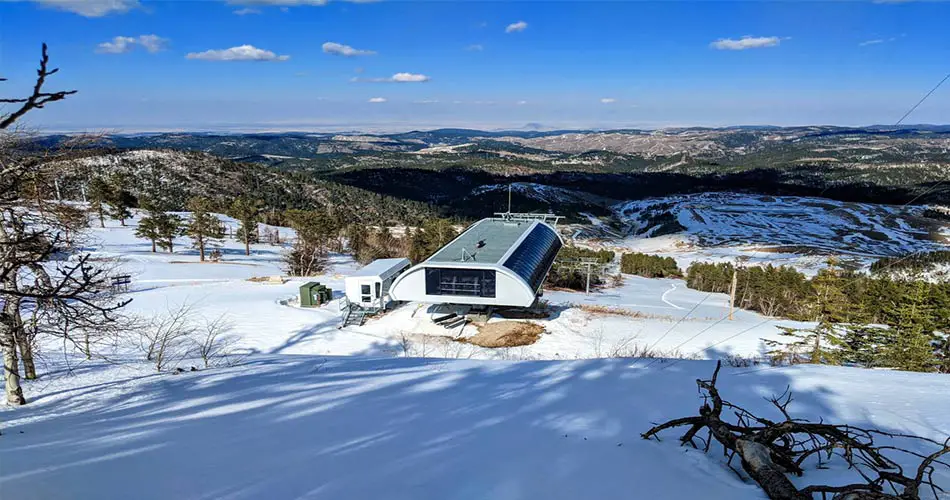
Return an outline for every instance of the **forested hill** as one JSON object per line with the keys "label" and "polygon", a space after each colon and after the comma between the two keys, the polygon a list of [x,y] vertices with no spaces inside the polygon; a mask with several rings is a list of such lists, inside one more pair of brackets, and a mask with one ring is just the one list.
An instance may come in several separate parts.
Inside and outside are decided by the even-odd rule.
{"label": "forested hill", "polygon": [[[497,132],[451,129],[385,135],[280,133],[231,135],[190,133],[106,136],[86,152],[71,187],[77,190],[90,169],[103,168],[106,174],[122,174],[135,194],[162,189],[176,207],[195,194],[207,194],[224,202],[239,193],[252,193],[273,208],[320,208],[352,220],[372,222],[414,222],[434,214],[474,219],[508,208],[506,185],[534,186],[515,190],[512,208],[522,211],[549,210],[580,220],[581,213],[608,214],[612,205],[622,201],[709,191],[735,191],[761,194],[823,197],[848,202],[942,204],[950,203],[950,130],[938,127],[848,129],[836,127],[735,127],[723,129],[622,130],[608,131]],[[33,144],[37,148],[59,145],[64,136],[48,136]]]}
{"label": "forested hill", "polygon": [[[392,134],[294,133],[242,134],[168,133],[145,135],[106,135],[97,146],[119,151],[150,149],[203,152],[242,163],[254,163],[290,172],[306,172],[308,179],[330,180],[406,199],[451,206],[452,210],[470,211],[471,201],[463,198],[480,185],[509,182],[530,182],[579,190],[619,200],[711,190],[749,190],[767,194],[823,196],[841,200],[901,204],[910,201],[950,204],[950,184],[935,185],[950,178],[950,127],[933,126],[844,128],[843,127],[768,127],[692,128],[659,130],[561,131],[488,131],[449,129]],[[36,146],[47,147],[60,143],[65,136],[46,136]]]}
{"label": "forested hill", "polygon": [[343,220],[368,223],[389,222],[418,222],[434,215],[433,209],[426,204],[393,197],[319,178],[304,172],[283,171],[258,164],[234,161],[203,152],[163,150],[108,151],[88,150],[75,159],[61,162],[54,171],[60,172],[60,196],[71,199],[81,199],[83,190],[92,178],[111,178],[139,198],[160,199],[169,209],[182,210],[189,198],[196,196],[206,197],[219,207],[228,207],[235,197],[242,194],[262,201],[266,207],[274,209],[319,209]]}

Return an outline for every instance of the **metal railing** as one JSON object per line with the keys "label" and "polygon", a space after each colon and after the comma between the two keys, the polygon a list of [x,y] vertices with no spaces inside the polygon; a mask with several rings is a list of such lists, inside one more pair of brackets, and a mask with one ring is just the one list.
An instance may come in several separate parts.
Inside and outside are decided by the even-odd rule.
{"label": "metal railing", "polygon": [[446,295],[464,295],[479,296],[481,293],[481,283],[479,282],[472,283],[454,282],[440,282],[439,286],[441,294]]}

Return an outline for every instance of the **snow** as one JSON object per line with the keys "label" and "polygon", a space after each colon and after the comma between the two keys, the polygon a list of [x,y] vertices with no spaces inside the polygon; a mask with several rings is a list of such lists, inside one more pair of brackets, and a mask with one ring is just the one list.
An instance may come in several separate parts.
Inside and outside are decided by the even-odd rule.
{"label": "snow", "polygon": [[[450,342],[454,338],[474,333],[471,326],[448,330],[432,323],[430,307],[411,302],[365,324],[340,330],[344,277],[356,274],[358,266],[346,256],[336,255],[331,258],[332,267],[325,275],[291,279],[282,285],[251,282],[248,278],[282,275],[282,248],[265,244],[251,245],[251,256],[245,256],[243,243],[226,238],[220,248],[224,261],[217,263],[200,263],[188,237],[178,238],[175,253],[152,253],[150,243],[133,236],[137,217],[122,228],[111,222],[106,229],[93,228],[87,247],[95,258],[119,259],[119,268],[132,275],[131,303],[125,310],[146,317],[165,313],[184,304],[191,304],[199,315],[211,319],[225,315],[232,324],[237,348],[247,352],[262,353],[338,355],[394,355],[404,352],[399,340],[406,334],[415,338],[414,354],[421,355],[423,350],[446,357],[501,359],[570,359],[604,357],[620,350],[648,346],[659,351],[712,359],[727,354],[749,357],[763,357],[763,338],[779,339],[779,326],[807,325],[768,318],[749,311],[738,311],[734,321],[726,320],[728,296],[713,294],[688,289],[683,281],[626,276],[622,286],[595,291],[589,296],[576,292],[548,291],[544,297],[555,311],[548,319],[536,320],[547,331],[536,344],[507,350],[487,349]],[[335,300],[319,308],[307,309],[296,307],[299,285],[316,280],[332,289]],[[632,315],[596,313],[583,310],[583,305],[601,305],[624,311]],[[281,228],[282,241],[294,237],[292,232]],[[236,227],[234,219],[219,216],[226,225]]]}
{"label": "snow", "polygon": [[[643,498],[691,499],[701,490],[705,499],[765,498],[755,486],[740,482],[716,455],[679,447],[671,434],[661,443],[638,437],[655,422],[694,414],[700,403],[693,380],[710,375],[713,363],[689,361],[659,364],[621,359],[568,361],[495,361],[259,355],[241,367],[159,375],[131,366],[81,366],[73,377],[52,376],[30,405],[5,414],[6,425],[0,443],[0,485],[5,497],[28,500],[65,498],[136,499],[371,498],[417,499],[474,498],[520,499],[629,498],[632,492]],[[950,399],[932,397],[950,392],[950,377],[806,366],[766,370],[724,368],[719,389],[735,403],[768,413],[762,395],[780,394],[788,384],[795,393],[794,416],[871,426],[937,438],[950,434]],[[842,483],[854,476],[838,469],[810,472]],[[950,480],[942,470],[937,481]]]}
{"label": "snow", "polygon": [[731,245],[800,246],[822,251],[865,257],[903,255],[909,252],[938,250],[946,247],[929,234],[928,228],[916,226],[910,222],[924,208],[919,206],[903,207],[863,203],[852,203],[812,197],[752,195],[728,192],[717,192],[673,196],[626,202],[614,206],[615,215],[633,229],[648,230],[649,219],[643,216],[670,211],[685,228],[690,239],[705,246]]}
{"label": "snow", "polygon": [[[89,361],[42,344],[41,379],[24,383],[28,406],[0,409],[0,489],[5,497],[21,499],[408,498],[604,498],[695,498],[698,491],[710,499],[764,498],[757,487],[739,481],[718,456],[678,447],[672,434],[660,444],[639,439],[653,422],[695,414],[699,404],[694,380],[712,373],[712,361],[618,358],[634,346],[710,360],[733,354],[751,358],[762,355],[762,338],[775,338],[783,321],[740,310],[727,320],[727,296],[689,290],[682,280],[625,277],[623,285],[591,293],[545,291],[554,314],[538,321],[547,331],[533,346],[489,350],[450,340],[465,332],[432,324],[433,310],[422,304],[406,304],[359,327],[340,329],[343,280],[359,267],[346,256],[334,255],[328,273],[272,285],[247,279],[281,274],[282,247],[256,243],[247,257],[242,243],[227,238],[221,246],[223,263],[200,263],[187,237],[178,239],[175,254],[152,253],[150,243],[133,237],[135,218],[125,227],[92,228],[85,246],[97,259],[112,259],[133,278],[128,312],[150,317],[189,302],[202,317],[226,316],[233,326],[234,349],[248,355],[238,366],[159,374],[133,350],[118,350],[109,362]],[[758,365],[747,368],[723,368],[720,389],[734,402],[769,415],[763,396],[783,393],[787,385],[796,393],[793,414],[943,439],[950,434],[950,397],[950,376],[811,366],[781,368]],[[318,280],[333,289],[337,300],[318,308],[297,307],[298,286]],[[848,472],[835,469],[816,473],[839,482],[855,480]],[[596,312],[584,306],[606,307],[615,313]],[[293,237],[292,231],[280,228],[282,241]],[[400,342],[405,335],[412,341],[407,353]],[[185,359],[180,364],[186,369],[201,362]],[[676,245],[671,238],[650,244]],[[946,470],[937,477],[950,484]]]}

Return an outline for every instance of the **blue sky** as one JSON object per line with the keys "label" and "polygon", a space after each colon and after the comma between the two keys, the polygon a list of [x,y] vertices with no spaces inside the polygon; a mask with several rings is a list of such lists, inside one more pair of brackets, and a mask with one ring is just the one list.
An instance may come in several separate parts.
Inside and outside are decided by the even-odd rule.
{"label": "blue sky", "polygon": [[[519,128],[533,122],[545,127],[607,128],[753,124],[829,124],[852,125],[893,123],[950,70],[950,2],[710,2],[555,2],[525,1],[515,2],[255,0],[159,1],[135,0],[0,0],[0,73],[10,79],[1,89],[6,97],[29,88],[42,41],[48,42],[53,60],[62,70],[49,85],[80,90],[73,98],[31,115],[30,125],[49,130],[108,129],[123,131],[170,130],[397,130],[440,127]],[[950,84],[940,89],[908,119],[909,123],[950,123]]]}

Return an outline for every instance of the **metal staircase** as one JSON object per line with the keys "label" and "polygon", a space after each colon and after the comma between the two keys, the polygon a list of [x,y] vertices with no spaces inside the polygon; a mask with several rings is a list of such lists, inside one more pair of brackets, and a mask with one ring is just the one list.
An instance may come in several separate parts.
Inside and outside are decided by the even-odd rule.
{"label": "metal staircase", "polygon": [[376,314],[379,311],[375,308],[370,309],[364,308],[357,304],[354,304],[344,297],[340,305],[340,309],[343,313],[343,318],[341,328],[354,325],[361,326],[365,323],[366,317]]}
{"label": "metal staircase", "polygon": [[346,312],[343,319],[343,327],[351,326],[352,325],[361,326],[364,324],[367,313],[368,312],[357,307],[349,307]]}

